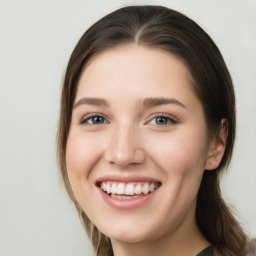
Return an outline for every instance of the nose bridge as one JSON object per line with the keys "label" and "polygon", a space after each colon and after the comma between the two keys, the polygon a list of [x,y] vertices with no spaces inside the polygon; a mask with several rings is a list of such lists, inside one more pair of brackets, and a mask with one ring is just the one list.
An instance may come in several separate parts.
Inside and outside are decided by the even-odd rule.
{"label": "nose bridge", "polygon": [[126,120],[117,124],[115,128],[112,132],[112,135],[109,142],[108,149],[106,153],[108,161],[114,163],[119,166],[126,166],[130,164],[142,163],[144,160],[144,153],[140,141],[138,128],[130,122]]}

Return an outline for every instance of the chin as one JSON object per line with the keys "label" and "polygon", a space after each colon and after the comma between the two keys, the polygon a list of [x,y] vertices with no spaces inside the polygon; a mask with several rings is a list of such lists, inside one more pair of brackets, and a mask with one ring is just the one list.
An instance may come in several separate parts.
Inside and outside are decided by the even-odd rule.
{"label": "chin", "polygon": [[[159,230],[156,225],[151,225],[150,226],[148,222],[145,222],[143,226],[142,222],[144,221],[140,219],[140,224],[136,223],[136,221],[131,221],[127,223],[123,223],[126,221],[121,222],[117,222],[116,221],[114,225],[103,226],[101,230],[100,226],[99,229],[104,235],[108,237],[112,240],[114,240],[125,243],[139,243],[149,241],[153,241],[164,235],[164,233],[169,232],[163,228]],[[171,229],[169,226],[168,230]]]}
{"label": "chin", "polygon": [[149,240],[149,238],[148,234],[144,232],[142,233],[138,233],[135,231],[130,231],[124,230],[126,231],[120,230],[116,232],[112,232],[108,234],[104,234],[112,240],[114,240],[125,243],[138,243],[143,242]]}

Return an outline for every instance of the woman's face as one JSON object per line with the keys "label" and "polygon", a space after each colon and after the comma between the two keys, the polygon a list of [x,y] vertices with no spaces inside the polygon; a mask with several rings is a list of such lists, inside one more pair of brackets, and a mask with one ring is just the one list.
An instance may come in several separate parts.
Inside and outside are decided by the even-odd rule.
{"label": "woman's face", "polygon": [[151,241],[157,238],[188,230],[195,224],[194,218],[197,194],[209,152],[209,136],[202,106],[192,89],[190,76],[183,63],[171,54],[161,50],[133,44],[108,50],[93,58],[84,69],[79,80],[72,116],[71,125],[67,143],[66,160],[68,175],[73,192],[79,203],[89,218],[98,228],[102,233],[114,240],[129,242]]}

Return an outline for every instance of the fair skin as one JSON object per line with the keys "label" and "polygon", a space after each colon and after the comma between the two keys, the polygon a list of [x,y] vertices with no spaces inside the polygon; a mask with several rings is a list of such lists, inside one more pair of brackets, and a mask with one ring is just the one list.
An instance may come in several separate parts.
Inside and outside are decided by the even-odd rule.
{"label": "fair skin", "polygon": [[[196,199],[202,176],[205,169],[211,170],[217,167],[223,154],[225,145],[222,140],[210,139],[201,103],[193,92],[189,73],[181,61],[171,54],[159,49],[132,44],[107,50],[93,58],[85,67],[79,79],[67,144],[66,159],[68,175],[74,195],[89,218],[103,234],[110,237],[115,255],[121,256],[140,255],[182,256],[195,255],[209,245],[197,227],[195,219]],[[151,191],[134,193],[136,186],[151,185]],[[112,185],[127,189],[129,184],[133,188],[131,194],[126,191],[116,193]]]}

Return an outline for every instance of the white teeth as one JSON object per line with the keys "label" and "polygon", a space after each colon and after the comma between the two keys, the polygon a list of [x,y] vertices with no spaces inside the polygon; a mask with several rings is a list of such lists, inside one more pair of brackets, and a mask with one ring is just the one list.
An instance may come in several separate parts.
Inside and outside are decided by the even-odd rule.
{"label": "white teeth", "polygon": [[109,183],[107,185],[107,192],[108,194],[111,193],[111,187]]}
{"label": "white teeth", "polygon": [[113,183],[111,191],[112,194],[116,194],[117,192],[117,184],[115,183]]}
{"label": "white teeth", "polygon": [[142,188],[142,192],[145,194],[148,194],[149,192],[149,184],[147,181]]}
{"label": "white teeth", "polygon": [[101,182],[101,188],[103,191],[107,191],[107,185],[104,181],[102,184]]}
{"label": "white teeth", "polygon": [[134,199],[139,197],[141,197],[137,195],[129,196],[125,196],[121,195],[123,196],[119,195],[111,194],[111,197],[121,200],[129,200]]}
{"label": "white teeth", "polygon": [[125,187],[124,183],[119,183],[121,184],[118,184],[117,188],[116,193],[120,195],[123,194],[125,194]]}
{"label": "white teeth", "polygon": [[133,184],[129,184],[126,186],[125,193],[127,195],[134,195],[134,189],[135,191],[134,186]]}
{"label": "white teeth", "polygon": [[154,183],[152,183],[149,187],[149,191],[152,192],[154,191],[155,187]]}
{"label": "white teeth", "polygon": [[141,188],[142,190],[142,187],[140,183],[135,187],[134,193],[135,191],[135,195],[136,194],[138,195],[142,193]]}
{"label": "white teeth", "polygon": [[147,194],[154,191],[155,190],[159,187],[159,183],[155,182],[154,183],[150,182],[136,182],[128,183],[108,182],[101,182],[100,187],[101,189],[109,194],[122,195],[122,196],[126,195],[131,197],[132,196],[143,194]]}

